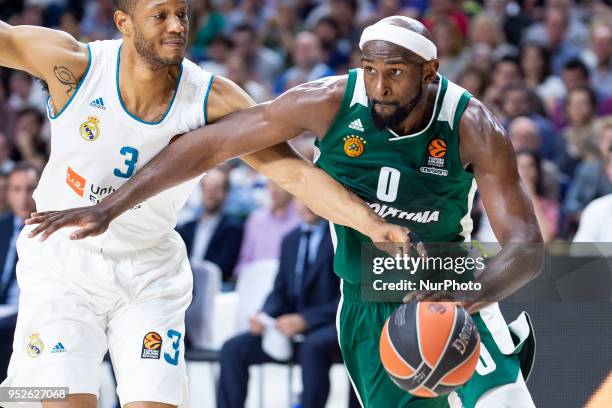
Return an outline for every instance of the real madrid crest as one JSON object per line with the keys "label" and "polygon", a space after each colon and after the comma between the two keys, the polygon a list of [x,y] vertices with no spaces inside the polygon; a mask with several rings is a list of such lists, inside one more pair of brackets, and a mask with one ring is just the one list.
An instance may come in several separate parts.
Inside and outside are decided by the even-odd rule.
{"label": "real madrid crest", "polygon": [[358,157],[363,154],[366,142],[362,137],[355,135],[348,135],[343,138],[344,142],[344,152],[350,157]]}
{"label": "real madrid crest", "polygon": [[44,350],[44,345],[43,341],[39,337],[39,333],[33,332],[28,338],[28,343],[26,346],[26,351],[29,357],[35,358],[41,355]]}
{"label": "real madrid crest", "polygon": [[79,131],[82,138],[87,141],[94,141],[98,138],[100,134],[100,130],[99,119],[95,116],[89,116],[87,120],[80,125]]}

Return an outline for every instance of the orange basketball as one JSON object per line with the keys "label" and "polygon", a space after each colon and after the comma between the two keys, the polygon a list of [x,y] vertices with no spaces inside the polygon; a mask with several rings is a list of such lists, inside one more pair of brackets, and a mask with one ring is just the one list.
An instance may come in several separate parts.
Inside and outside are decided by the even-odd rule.
{"label": "orange basketball", "polygon": [[474,321],[464,309],[449,302],[421,302],[401,305],[389,318],[382,329],[380,341],[380,355],[382,363],[392,380],[401,388],[416,396],[431,398],[447,394],[466,383],[474,373],[480,352],[480,337]]}
{"label": "orange basketball", "polygon": [[436,158],[441,158],[446,154],[447,146],[445,141],[441,139],[435,139],[430,142],[429,147],[429,155]]}
{"label": "orange basketball", "polygon": [[154,332],[150,332],[145,335],[143,342],[145,348],[152,350],[160,349],[161,345],[161,337],[158,333]]}

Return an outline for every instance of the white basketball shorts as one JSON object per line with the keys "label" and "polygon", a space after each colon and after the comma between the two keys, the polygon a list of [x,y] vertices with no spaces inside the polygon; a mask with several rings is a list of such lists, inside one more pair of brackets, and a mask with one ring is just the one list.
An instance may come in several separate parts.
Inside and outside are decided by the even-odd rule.
{"label": "white basketball shorts", "polygon": [[69,394],[84,393],[97,395],[101,382],[103,356],[109,350],[118,385],[117,391],[122,405],[136,401],[150,401],[187,406],[186,383],[186,369],[184,359],[184,316],[192,295],[192,276],[183,242],[176,232],[170,233],[152,247],[124,253],[109,253],[67,239],[64,234],[56,233],[44,242],[26,236],[31,227],[25,227],[17,242],[18,255],[17,278],[21,290],[17,325],[8,375],[2,386],[69,387]]}

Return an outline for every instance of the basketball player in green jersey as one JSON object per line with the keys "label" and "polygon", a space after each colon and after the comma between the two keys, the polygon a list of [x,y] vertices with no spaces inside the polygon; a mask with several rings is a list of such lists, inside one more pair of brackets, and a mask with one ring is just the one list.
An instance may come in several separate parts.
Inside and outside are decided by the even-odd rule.
{"label": "basketball player in green jersey", "polygon": [[[364,407],[502,407],[521,408],[534,406],[523,379],[531,365],[528,353],[532,338],[529,321],[524,314],[508,328],[496,304],[485,300],[505,298],[537,275],[542,265],[541,237],[533,209],[518,175],[514,153],[501,125],[484,106],[467,92],[437,73],[436,49],[426,28],[415,20],[397,16],[384,19],[364,31],[360,44],[363,52],[362,69],[351,70],[348,75],[319,80],[293,88],[273,101],[233,113],[216,123],[185,135],[165,149],[121,188],[96,206],[63,211],[34,214],[29,223],[40,223],[31,235],[43,234],[42,239],[65,225],[81,227],[70,235],[75,240],[103,232],[114,217],[149,197],[199,174],[224,161],[288,140],[307,130],[318,135],[316,164],[364,200],[385,220],[408,228],[430,242],[462,242],[470,239],[471,224],[470,211],[477,184],[495,233],[503,248],[477,279],[486,290],[482,298],[475,296],[463,304],[473,315],[481,335],[481,354],[476,373],[464,386],[447,396],[429,399],[415,398],[397,387],[386,374],[379,360],[378,339],[384,322],[399,304],[360,302],[360,250],[367,237],[351,228],[334,225],[336,247],[335,270],[342,280],[343,297],[338,310],[339,341],[351,380]],[[313,180],[303,179],[283,182],[290,190],[307,188]],[[275,163],[278,158],[270,154],[259,166],[264,168]],[[415,294],[412,299],[427,299],[429,294]],[[280,180],[291,175],[274,174]],[[509,243],[528,243],[521,246]]]}

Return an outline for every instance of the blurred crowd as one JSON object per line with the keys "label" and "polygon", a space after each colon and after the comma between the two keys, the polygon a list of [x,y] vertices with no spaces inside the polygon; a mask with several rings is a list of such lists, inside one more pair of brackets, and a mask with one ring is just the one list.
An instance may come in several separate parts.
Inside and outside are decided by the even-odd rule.
{"label": "blurred crowd", "polygon": [[[612,241],[612,11],[609,0],[522,0],[327,0],[191,0],[190,5],[190,33],[188,57],[210,72],[230,78],[259,102],[266,101],[296,85],[330,75],[343,74],[360,64],[359,38],[362,28],[384,17],[401,14],[420,19],[428,27],[437,46],[441,73],[479,98],[500,119],[516,152],[518,171],[532,200],[545,241]],[[311,395],[326,395],[329,386],[317,376],[338,358],[333,313],[311,307],[327,303],[333,312],[339,296],[335,282],[318,283],[319,290],[300,284],[321,271],[331,279],[331,242],[325,228],[318,229],[322,221],[300,206],[285,192],[237,160],[210,171],[181,212],[177,229],[186,243],[194,272],[216,270],[225,289],[232,289],[237,277],[268,261],[280,261],[279,272],[267,288],[264,307],[249,317],[246,333],[229,341],[222,350],[222,375],[235,380],[223,382],[242,392],[226,394],[220,389],[220,398],[244,398],[246,367],[269,358],[256,338],[266,321],[254,317],[265,313],[280,321],[276,327],[287,337],[318,332],[311,342],[306,341],[295,351],[312,369],[303,366]],[[16,259],[14,241],[24,219],[34,208],[31,192],[49,154],[49,125],[46,116],[47,95],[39,81],[23,72],[0,68],[0,215],[0,261],[3,266],[0,283],[0,303],[14,303],[11,289]],[[61,29],[83,42],[119,37],[113,22],[112,0],[0,0],[0,19],[13,25],[28,24]],[[486,243],[496,240],[482,202],[477,198],[473,206],[474,238]],[[299,152],[312,159],[314,136],[305,135],[291,143]],[[330,355],[320,362],[311,356],[318,355],[323,344]],[[0,354],[8,357],[10,344]],[[237,400],[221,406],[240,405]],[[238,355],[237,349],[251,351]]]}
{"label": "blurred crowd", "polygon": [[[596,0],[525,0],[520,3],[508,0],[486,0],[482,3],[470,0],[325,0],[194,0],[189,3],[191,28],[188,56],[206,70],[228,77],[242,87],[258,102],[266,101],[298,84],[330,75],[346,73],[347,69],[360,65],[358,41],[362,28],[383,17],[401,14],[421,19],[431,31],[438,48],[441,73],[462,86],[485,103],[502,122],[517,153],[519,170],[531,196],[546,240],[571,240],[578,229],[582,212],[592,200],[612,193],[612,13],[609,2]],[[42,169],[48,156],[49,127],[46,118],[46,95],[38,81],[23,72],[0,68],[0,174],[0,211],[7,211],[3,181],[16,163],[23,161]],[[112,0],[0,0],[0,18],[11,24],[43,25],[64,30],[83,42],[118,37],[114,26]],[[266,180],[236,161],[222,168],[228,175],[228,195],[223,211],[243,221],[253,210],[275,201],[265,190]],[[492,242],[495,238],[482,205],[478,199],[473,208],[477,239]],[[205,205],[197,191],[180,218],[182,223],[201,214]],[[312,155],[311,138],[306,137],[295,146],[308,157]]]}

